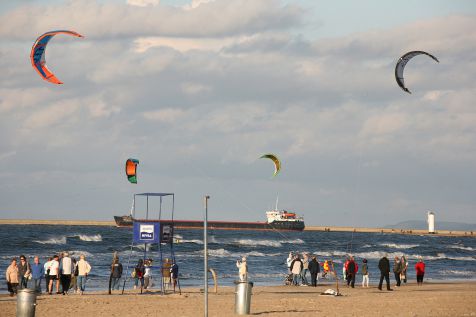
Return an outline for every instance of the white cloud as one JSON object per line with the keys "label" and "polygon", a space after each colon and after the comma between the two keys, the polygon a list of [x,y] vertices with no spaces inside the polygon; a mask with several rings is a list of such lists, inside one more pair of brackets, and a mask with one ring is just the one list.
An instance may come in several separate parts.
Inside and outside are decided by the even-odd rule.
{"label": "white cloud", "polygon": [[[0,36],[7,38],[15,38],[32,39],[48,30],[57,29],[59,24],[64,29],[75,30],[90,39],[130,36],[157,36],[190,37],[204,36],[209,37],[218,37],[242,34],[250,34],[260,30],[286,29],[300,23],[301,8],[294,6],[283,6],[279,0],[263,0],[259,1],[241,0],[233,0],[215,1],[200,5],[194,10],[162,5],[152,5],[144,6],[107,3],[103,4],[93,0],[72,0],[62,5],[24,5],[5,13],[0,20]],[[150,4],[152,2],[135,0],[135,4]]]}
{"label": "white cloud", "polygon": [[32,112],[31,114],[27,116],[22,127],[29,130],[35,130],[39,128],[50,127],[50,128],[58,124],[64,123],[67,121],[71,120],[73,115],[80,109],[81,103],[76,99],[70,99],[55,103],[51,105]]}
{"label": "white cloud", "polygon": [[212,87],[208,85],[204,85],[199,83],[194,83],[188,82],[182,84],[182,91],[187,94],[189,95],[193,95],[201,93],[205,93],[211,91],[212,89]]}
{"label": "white cloud", "polygon": [[160,110],[147,112],[143,113],[143,116],[146,120],[162,122],[167,123],[173,123],[187,114],[185,112],[179,109],[167,108],[169,109],[164,109]]}
{"label": "white cloud", "polygon": [[160,4],[160,0],[127,0],[127,4],[135,6],[143,7],[152,6],[156,6]]}
{"label": "white cloud", "polygon": [[199,6],[205,4],[215,1],[216,0],[192,0],[191,3],[187,4],[183,6],[185,10],[190,10],[198,8]]}

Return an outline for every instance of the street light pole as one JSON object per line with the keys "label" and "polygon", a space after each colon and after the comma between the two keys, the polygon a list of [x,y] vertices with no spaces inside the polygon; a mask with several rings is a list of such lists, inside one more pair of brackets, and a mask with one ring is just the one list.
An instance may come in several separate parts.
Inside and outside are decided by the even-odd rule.
{"label": "street light pole", "polygon": [[204,284],[204,317],[208,317],[208,259],[207,238],[207,231],[208,209],[208,199],[211,197],[207,195],[204,197],[205,207],[204,229]]}

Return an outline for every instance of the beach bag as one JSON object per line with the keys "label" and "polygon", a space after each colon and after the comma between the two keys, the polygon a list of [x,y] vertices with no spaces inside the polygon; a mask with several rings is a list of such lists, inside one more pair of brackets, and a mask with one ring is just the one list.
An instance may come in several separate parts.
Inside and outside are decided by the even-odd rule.
{"label": "beach bag", "polygon": [[131,277],[134,278],[136,277],[136,273],[135,268],[131,273]]}

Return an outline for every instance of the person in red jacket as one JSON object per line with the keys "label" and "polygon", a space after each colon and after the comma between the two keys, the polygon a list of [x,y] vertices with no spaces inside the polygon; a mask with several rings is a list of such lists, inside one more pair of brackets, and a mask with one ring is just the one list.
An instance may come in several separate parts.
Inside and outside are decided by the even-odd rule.
{"label": "person in red jacket", "polygon": [[420,255],[419,260],[415,265],[416,275],[417,281],[417,285],[421,286],[423,282],[423,278],[425,273],[425,264],[423,261],[422,257]]}

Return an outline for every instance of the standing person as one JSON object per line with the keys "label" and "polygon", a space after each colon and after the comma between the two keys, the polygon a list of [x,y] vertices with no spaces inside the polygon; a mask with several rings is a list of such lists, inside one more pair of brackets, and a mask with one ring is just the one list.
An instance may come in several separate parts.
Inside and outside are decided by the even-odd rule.
{"label": "standing person", "polygon": [[77,283],[79,271],[78,272],[77,260],[74,258],[72,258],[72,273],[71,278],[70,289],[72,289],[74,293],[77,293],[78,291],[78,287]]}
{"label": "standing person", "polygon": [[347,277],[347,286],[349,286],[350,285],[353,289],[355,284],[355,279],[357,271],[357,266],[355,262],[353,257],[351,256],[349,259],[348,264],[346,269]]}
{"label": "standing person", "polygon": [[420,256],[418,261],[415,265],[416,275],[417,281],[417,285],[420,286],[422,285],[425,272],[425,264],[423,261],[422,257]]}
{"label": "standing person", "polygon": [[112,280],[111,285],[111,289],[114,290],[114,289],[119,290],[120,282],[121,276],[122,278],[123,267],[121,263],[120,264],[119,259],[120,258],[116,257],[112,266],[111,278]]}
{"label": "standing person", "polygon": [[405,256],[403,255],[402,254],[401,261],[401,270],[402,268],[400,279],[405,283],[407,283],[407,274],[408,262]]}
{"label": "standing person", "polygon": [[77,264],[78,270],[78,282],[80,290],[80,294],[82,295],[84,294],[87,278],[91,270],[91,267],[89,263],[85,260],[85,256],[81,253],[80,258],[80,259]]}
{"label": "standing person", "polygon": [[390,287],[390,281],[389,277],[390,267],[390,263],[387,257],[387,255],[384,255],[380,260],[378,266],[381,274],[378,289],[382,291],[382,287],[383,279],[385,278],[388,292],[393,290]]}
{"label": "standing person", "polygon": [[19,282],[19,272],[16,258],[13,258],[10,265],[9,266],[6,271],[6,278],[8,291],[10,294],[10,296],[14,296],[14,294],[18,294],[17,293]]}
{"label": "standing person", "polygon": [[362,279],[362,287],[369,287],[369,273],[368,268],[367,259],[363,259],[362,269],[361,270],[363,278]]}
{"label": "standing person", "polygon": [[172,263],[171,259],[167,258],[166,257],[164,264],[163,263],[162,276],[162,281],[163,289],[165,290],[169,289],[171,282],[171,274],[170,269],[172,265]]}
{"label": "standing person", "polygon": [[237,259],[236,265],[239,270],[239,275],[240,281],[247,281],[248,269],[247,265],[247,261],[246,257],[242,257],[241,262],[238,260]]}
{"label": "standing person", "polygon": [[49,280],[48,291],[50,295],[52,294],[53,290],[53,284],[56,283],[56,293],[60,295],[59,288],[60,283],[59,276],[60,272],[59,271],[59,260],[58,262],[59,256],[54,254],[53,259],[50,263],[49,272]]}
{"label": "standing person", "polygon": [[18,271],[20,283],[19,286],[20,290],[28,287],[28,283],[29,277],[31,273],[31,268],[29,263],[24,255],[20,255],[20,262],[18,266]]}
{"label": "standing person", "polygon": [[395,256],[393,268],[393,270],[396,282],[396,287],[400,287],[401,283],[400,275],[402,271],[402,265],[399,257],[397,256]]}
{"label": "standing person", "polygon": [[[175,292],[176,287],[178,280],[178,276],[179,268],[175,261],[176,260],[174,260],[172,265],[170,269],[172,281],[173,283],[173,290],[175,294]],[[180,287],[179,288],[180,290]]]}
{"label": "standing person", "polygon": [[346,280],[347,280],[347,268],[350,261],[350,257],[348,256],[347,256],[343,266],[343,279]]}
{"label": "standing person", "polygon": [[72,260],[69,256],[69,252],[64,252],[60,264],[60,272],[61,274],[60,279],[62,287],[62,294],[64,295],[68,293],[70,287],[71,281],[71,277],[74,272],[73,264]]}
{"label": "standing person", "polygon": [[309,284],[306,275],[309,269],[309,257],[307,253],[303,253],[303,269],[301,272],[301,279],[302,285],[306,285],[307,287]]}
{"label": "standing person", "polygon": [[51,257],[49,257],[45,263],[44,266],[45,285],[45,287],[47,293],[49,292],[49,288],[50,276],[49,278],[50,269],[53,258]]}
{"label": "standing person", "polygon": [[142,259],[140,259],[139,258],[138,263],[134,269],[134,275],[135,273],[134,280],[134,289],[136,289],[140,281],[140,285],[141,289],[143,288],[144,284],[144,274],[145,272],[144,263]]}
{"label": "standing person", "polygon": [[38,256],[35,256],[33,265],[31,265],[31,270],[32,278],[34,285],[34,290],[39,294],[41,294],[41,281],[45,274],[44,267],[44,265],[40,263],[39,258]]}
{"label": "standing person", "polygon": [[286,263],[288,270],[288,274],[289,274],[293,273],[291,271],[291,264],[294,259],[293,254],[294,253],[290,252],[287,259],[286,258]]}
{"label": "standing person", "polygon": [[312,260],[309,263],[308,267],[310,272],[311,278],[311,286],[317,287],[317,278],[318,274],[320,271],[320,267],[318,262],[316,256],[312,256]]}
{"label": "standing person", "polygon": [[149,285],[150,283],[151,285],[151,277],[152,279],[151,271],[152,259],[149,259],[145,261],[144,268],[144,289],[148,289]]}
{"label": "standing person", "polygon": [[301,276],[301,272],[303,268],[303,264],[301,260],[300,259],[298,254],[296,254],[291,264],[291,271],[293,275],[293,285],[298,286],[299,284],[299,277]]}

